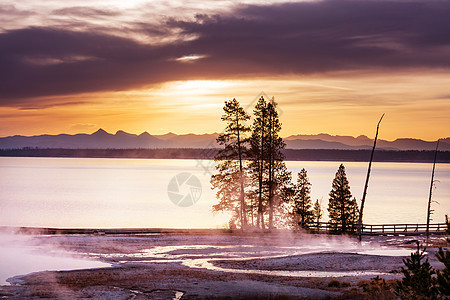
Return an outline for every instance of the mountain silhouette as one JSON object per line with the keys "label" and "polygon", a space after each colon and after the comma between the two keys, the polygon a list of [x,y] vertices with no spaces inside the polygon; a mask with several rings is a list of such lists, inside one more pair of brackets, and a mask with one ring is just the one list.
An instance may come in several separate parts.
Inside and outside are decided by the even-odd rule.
{"label": "mountain silhouette", "polygon": [[[152,135],[147,132],[144,132],[138,135],[119,130],[114,134],[109,133],[100,128],[95,132],[91,134],[77,134],[71,135],[67,134],[51,135],[22,136],[18,135],[0,138],[0,149],[43,148],[88,149],[121,149],[152,148],[216,148],[220,146],[215,142],[219,133],[205,134],[190,134],[178,135],[173,133],[169,133],[161,135]],[[334,136],[322,133],[315,135],[292,135],[285,138],[286,146],[287,149],[325,149],[348,150],[371,149],[373,140],[363,135],[357,137],[345,136]],[[437,143],[423,140],[408,138],[401,138],[394,141],[378,140],[377,147],[384,150],[434,150]],[[450,138],[441,139],[439,149],[443,151],[450,151]]]}

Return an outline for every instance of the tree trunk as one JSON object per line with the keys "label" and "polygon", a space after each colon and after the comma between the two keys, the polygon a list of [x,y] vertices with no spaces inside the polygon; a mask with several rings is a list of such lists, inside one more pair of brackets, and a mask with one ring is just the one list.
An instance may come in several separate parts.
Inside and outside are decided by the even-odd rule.
{"label": "tree trunk", "polygon": [[273,108],[268,112],[270,112],[269,119],[269,147],[268,151],[269,157],[269,190],[269,229],[272,230],[273,228],[273,180],[274,176],[273,171],[274,167],[273,158],[273,150],[274,152],[273,145]]}
{"label": "tree trunk", "polygon": [[435,165],[436,163],[437,155],[438,151],[439,143],[440,140],[438,139],[435,152],[433,165],[432,170],[431,182],[430,186],[429,195],[428,205],[427,212],[427,218],[426,233],[427,243],[428,245],[429,233],[429,227],[432,210],[431,211],[432,194],[432,190],[434,182]]}
{"label": "tree trunk", "polygon": [[240,202],[241,208],[240,206],[241,222],[241,227],[242,231],[246,226],[247,224],[245,206],[244,181],[242,159],[242,153],[240,137],[239,121],[239,117],[237,112],[236,114],[237,134],[238,156],[239,160],[240,174],[239,173],[240,179]]}
{"label": "tree trunk", "polygon": [[[345,217],[345,202],[344,193],[345,192],[341,191],[341,233],[343,233],[346,231],[345,224],[346,226]],[[344,186],[344,181],[342,181],[342,186]]]}
{"label": "tree trunk", "polygon": [[265,113],[264,109],[262,113],[261,132],[260,154],[259,161],[259,186],[258,205],[258,209],[257,224],[258,228],[265,229],[264,223],[263,212],[262,196],[263,184],[263,179],[264,157],[264,131],[265,117]]}
{"label": "tree trunk", "polygon": [[384,114],[383,114],[380,119],[377,125],[376,133],[372,150],[367,173],[363,195],[361,202],[360,214],[359,214],[357,230],[357,234],[359,241],[361,241],[362,229],[363,211],[365,202],[365,198],[366,198],[369,181],[370,174],[373,157],[376,146],[378,133],[379,131],[379,126],[384,116]]}

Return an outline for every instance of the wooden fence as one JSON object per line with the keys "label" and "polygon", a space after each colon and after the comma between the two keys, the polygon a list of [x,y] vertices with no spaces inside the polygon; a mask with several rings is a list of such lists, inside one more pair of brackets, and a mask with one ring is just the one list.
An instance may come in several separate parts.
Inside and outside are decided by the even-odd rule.
{"label": "wooden fence", "polygon": [[[426,235],[426,224],[363,224],[362,235]],[[337,224],[333,224],[325,222],[313,223],[308,223],[303,226],[313,232],[320,233],[326,233],[341,232],[341,227]],[[438,223],[434,224],[429,224],[429,235],[445,235],[446,233],[447,225],[444,223]],[[356,224],[352,229],[351,225],[347,231],[352,231],[356,232]]]}

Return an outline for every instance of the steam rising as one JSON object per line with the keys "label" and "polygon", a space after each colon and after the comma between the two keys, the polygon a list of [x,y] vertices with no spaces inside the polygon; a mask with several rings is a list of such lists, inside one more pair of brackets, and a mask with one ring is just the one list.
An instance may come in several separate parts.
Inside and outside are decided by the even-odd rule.
{"label": "steam rising", "polygon": [[19,279],[12,276],[23,275],[34,272],[48,270],[69,270],[76,269],[97,268],[110,266],[109,264],[98,261],[88,260],[65,251],[55,245],[43,243],[33,236],[0,233],[0,285],[4,285],[10,283],[20,283]]}
{"label": "steam rising", "polygon": [[[387,278],[396,278],[397,274],[388,273],[402,266],[402,257],[410,254],[411,249],[396,247],[414,237],[381,237],[367,238],[361,245],[353,238],[342,236],[316,235],[286,230],[263,234],[257,233],[240,233],[230,234],[225,231],[215,230],[177,230],[167,233],[133,234],[113,234],[112,231],[104,235],[81,234],[77,235],[24,235],[4,233],[0,235],[1,246],[0,279],[2,284],[21,284],[20,275],[47,270],[67,270],[106,267],[110,264],[85,259],[87,257],[116,264],[118,272],[131,265],[153,268],[170,268],[180,270],[195,269],[205,274],[227,273],[231,275],[257,274],[284,277],[351,277],[359,279],[369,279],[377,275]],[[60,280],[56,273],[49,272],[41,278],[33,277],[39,281],[43,278],[54,288],[52,292],[62,297],[69,296],[73,293]],[[136,293],[124,289],[124,293]]]}

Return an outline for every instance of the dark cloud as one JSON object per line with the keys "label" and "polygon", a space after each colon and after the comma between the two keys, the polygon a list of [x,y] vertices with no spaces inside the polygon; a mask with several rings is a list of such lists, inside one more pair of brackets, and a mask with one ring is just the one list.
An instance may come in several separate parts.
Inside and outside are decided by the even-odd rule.
{"label": "dark cloud", "polygon": [[191,44],[197,49],[206,49],[218,59],[240,59],[261,65],[271,72],[284,72],[303,73],[376,67],[448,67],[450,63],[449,55],[435,55],[450,45],[450,26],[447,16],[450,12],[450,2],[408,3],[403,2],[359,1],[325,1],[317,3],[291,3],[267,6],[249,6],[236,10],[233,17],[210,16],[199,16],[197,22],[173,22],[186,32],[201,36]]}
{"label": "dark cloud", "polygon": [[176,62],[167,62],[166,57],[177,56],[168,49],[156,48],[146,45],[142,45],[132,40],[104,34],[77,32],[39,28],[29,28],[9,32],[0,36],[0,64],[2,68],[0,72],[0,95],[3,103],[15,102],[14,98],[19,98],[108,90],[119,90],[133,86],[159,81],[159,77],[166,79],[159,75],[176,68],[170,66]]}
{"label": "dark cloud", "polygon": [[[144,44],[130,38],[119,37],[103,32],[76,32],[62,29],[42,28],[31,28],[9,31],[0,35],[0,104],[14,106],[28,98],[86,92],[129,89],[171,80],[256,77],[285,74],[306,74],[333,71],[378,69],[431,68],[449,68],[450,28],[448,18],[450,14],[450,1],[405,2],[328,0],[328,1],[242,6],[225,15],[199,15],[192,22],[173,19],[161,25],[138,23],[137,32],[161,33],[179,31],[182,35],[197,37],[189,40],[180,39],[166,44]],[[203,58],[189,64],[174,60],[179,57],[192,54],[203,55]],[[65,13],[79,13],[71,8]]]}

